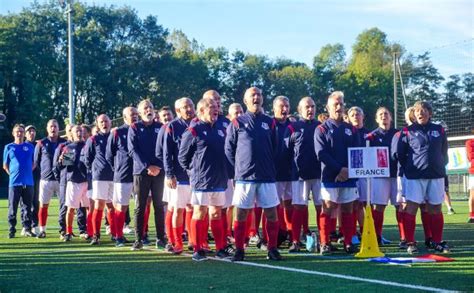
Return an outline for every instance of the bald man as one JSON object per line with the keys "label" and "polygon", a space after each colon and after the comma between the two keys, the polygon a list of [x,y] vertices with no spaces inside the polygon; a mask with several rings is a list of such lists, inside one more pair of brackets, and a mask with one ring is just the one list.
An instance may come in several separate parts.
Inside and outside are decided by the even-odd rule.
{"label": "bald man", "polygon": [[267,258],[271,260],[281,260],[281,256],[277,248],[277,242],[279,226],[277,211],[279,200],[275,182],[276,178],[276,173],[274,161],[276,157],[277,139],[277,134],[274,120],[263,113],[263,98],[262,91],[256,87],[251,87],[244,93],[244,102],[247,107],[247,112],[233,121],[228,127],[225,145],[225,152],[228,159],[235,169],[235,187],[233,201],[233,205],[237,208],[236,219],[234,223],[234,230],[236,249],[232,261],[243,261],[245,256],[244,247],[247,215],[255,205],[264,209],[267,220],[266,225],[268,237],[268,251]]}

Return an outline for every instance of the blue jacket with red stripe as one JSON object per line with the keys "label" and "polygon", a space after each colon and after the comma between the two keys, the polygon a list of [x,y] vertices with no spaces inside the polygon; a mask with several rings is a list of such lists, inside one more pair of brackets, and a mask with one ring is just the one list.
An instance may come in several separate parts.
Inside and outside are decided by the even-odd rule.
{"label": "blue jacket with red stripe", "polygon": [[190,173],[190,183],[193,190],[198,191],[211,192],[224,191],[227,187],[228,174],[227,173],[228,165],[224,150],[226,131],[222,124],[217,122],[213,125],[202,121],[197,122],[183,134],[181,141],[178,158],[180,164],[182,168]]}
{"label": "blue jacket with red stripe", "polygon": [[66,140],[60,137],[59,137],[56,142],[52,142],[49,138],[44,138],[38,141],[35,147],[34,156],[34,161],[37,167],[36,167],[40,172],[40,179],[48,181],[57,181],[60,179],[55,174],[53,166],[54,162],[53,161],[55,151],[60,144],[66,142]]}
{"label": "blue jacket with red stripe", "polygon": [[112,181],[114,176],[112,168],[106,159],[106,151],[107,141],[110,133],[99,133],[87,139],[84,149],[84,155],[83,159],[84,163],[88,169],[92,171],[92,179],[95,181]]}
{"label": "blue jacket with red stripe", "polygon": [[321,161],[321,168],[322,176],[321,181],[323,186],[328,188],[351,187],[356,187],[356,179],[349,179],[344,182],[335,182],[335,179],[343,167],[348,167],[348,147],[357,147],[361,145],[360,139],[356,129],[348,123],[342,122],[338,123],[333,119],[329,118],[322,124],[317,127],[314,134],[314,145],[317,158]]}
{"label": "blue jacket with red stripe", "polygon": [[155,149],[155,156],[162,162],[164,161],[163,154],[163,150],[164,138],[167,126],[167,124],[163,124],[165,125],[162,125],[158,133]]}
{"label": "blue jacket with red stripe", "polygon": [[247,111],[245,114],[233,120],[227,129],[227,133],[225,145],[225,153],[229,161],[234,168],[235,172],[235,181],[241,181],[267,183],[275,182],[276,176],[276,172],[274,160],[276,159],[277,141],[277,134],[274,120],[270,117],[262,113],[255,114]]}
{"label": "blue jacket with red stripe", "polygon": [[[397,132],[397,129],[391,128],[386,131],[379,127],[368,134],[366,139],[370,141],[370,146],[377,147],[388,147],[389,153],[392,154],[392,142],[393,138]],[[398,162],[394,159],[392,155],[390,157],[390,177],[393,178],[397,177]]]}
{"label": "blue jacket with red stripe", "polygon": [[60,186],[66,186],[67,182],[67,170],[63,168],[59,168],[59,157],[64,148],[70,143],[69,141],[65,141],[65,142],[60,143],[56,149],[55,150],[53,158],[53,173],[55,174],[55,178],[58,178]]}
{"label": "blue jacket with red stripe", "polygon": [[430,122],[425,125],[420,125],[416,123],[404,128],[401,132],[400,138],[397,145],[397,155],[406,177],[409,179],[429,179],[444,178],[446,174],[445,166],[448,162],[448,156],[447,152],[448,146],[446,134],[442,126]]}
{"label": "blue jacket with red stripe", "polygon": [[183,184],[189,184],[189,177],[187,173],[181,166],[178,160],[179,150],[183,133],[185,132],[188,127],[188,123],[184,119],[178,118],[174,118],[167,126],[164,137],[163,149],[164,167],[167,178],[176,177],[177,182]]}
{"label": "blue jacket with red stripe", "polygon": [[283,122],[280,122],[274,118],[277,137],[277,152],[276,150],[277,159],[275,160],[276,176],[276,181],[291,181],[296,180],[294,175],[293,168],[291,160],[292,159],[288,160],[288,155],[287,150],[285,144],[285,136],[288,127],[291,123],[289,119]]}
{"label": "blue jacket with red stripe", "polygon": [[162,125],[160,122],[154,121],[150,125],[146,125],[141,121],[134,123],[129,127],[127,141],[129,154],[133,160],[133,175],[147,175],[147,168],[151,165],[153,165],[163,169],[163,162],[156,157],[155,151],[158,138],[158,134]]}
{"label": "blue jacket with red stripe", "polygon": [[286,135],[287,147],[289,153],[294,162],[293,167],[298,178],[302,180],[319,179],[321,178],[321,163],[317,158],[314,146],[314,137],[315,131],[320,122],[316,120],[302,120],[297,121],[288,126]]}
{"label": "blue jacket with red stripe", "polygon": [[114,182],[123,183],[129,183],[133,182],[133,158],[129,155],[128,146],[128,138],[129,125],[123,123],[123,125],[113,130],[112,131],[108,138],[106,150],[106,158],[112,169],[114,173]]}

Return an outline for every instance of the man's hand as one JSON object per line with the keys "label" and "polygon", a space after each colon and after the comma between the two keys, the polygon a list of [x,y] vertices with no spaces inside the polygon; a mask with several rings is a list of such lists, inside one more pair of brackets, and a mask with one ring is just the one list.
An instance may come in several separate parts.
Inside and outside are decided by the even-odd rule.
{"label": "man's hand", "polygon": [[340,170],[340,171],[338,175],[336,176],[335,181],[338,182],[344,182],[348,180],[348,168],[344,167]]}
{"label": "man's hand", "polygon": [[148,173],[147,174],[151,176],[158,176],[161,170],[158,166],[152,165],[150,165],[147,169]]}
{"label": "man's hand", "polygon": [[168,178],[166,180],[166,184],[169,188],[174,189],[176,189],[177,185],[177,182],[176,177],[172,176],[174,177]]}

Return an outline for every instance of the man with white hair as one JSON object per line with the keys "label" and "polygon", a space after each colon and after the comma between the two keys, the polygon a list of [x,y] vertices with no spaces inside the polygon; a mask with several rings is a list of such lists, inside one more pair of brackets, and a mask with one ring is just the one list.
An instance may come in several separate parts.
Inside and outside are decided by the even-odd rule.
{"label": "man with white hair", "polygon": [[[168,204],[173,208],[173,215],[172,222],[173,232],[175,239],[174,254],[181,254],[183,250],[182,235],[184,231],[183,222],[183,213],[186,209],[186,222],[188,233],[193,233],[189,227],[191,221],[193,210],[191,204],[191,189],[187,172],[180,165],[178,159],[179,148],[181,143],[181,138],[183,134],[189,126],[195,115],[194,105],[191,99],[184,97],[175,101],[175,110],[177,117],[167,125],[164,138],[163,149],[164,168],[166,176],[166,184],[170,192],[170,200]],[[195,238],[191,234],[190,240]]]}
{"label": "man with white hair", "polygon": [[145,212],[149,195],[151,193],[153,204],[155,221],[156,237],[156,248],[164,248],[166,244],[164,229],[164,218],[162,197],[163,193],[164,175],[162,171],[163,167],[163,162],[155,156],[155,147],[160,129],[162,124],[155,120],[155,114],[154,107],[151,101],[147,99],[141,101],[137,107],[141,120],[132,124],[129,128],[127,142],[129,153],[133,159],[133,187],[136,194],[135,207],[135,241],[131,250],[141,250],[143,246],[145,218]]}
{"label": "man with white hair", "polygon": [[[331,227],[331,214],[340,204],[342,215],[342,229],[344,235],[352,235],[354,226],[353,217],[353,202],[358,199],[358,193],[356,184],[357,180],[348,178],[348,162],[347,151],[349,147],[357,147],[360,143],[356,131],[351,125],[343,121],[344,111],[344,93],[337,91],[331,94],[328,98],[326,109],[329,113],[329,118],[322,124],[316,128],[314,136],[314,146],[317,157],[321,162],[321,195],[323,202],[322,211],[320,219],[321,227],[321,254],[329,254],[331,250],[329,235]],[[344,237],[344,248],[347,253],[355,253],[356,250],[351,241],[351,237]]]}

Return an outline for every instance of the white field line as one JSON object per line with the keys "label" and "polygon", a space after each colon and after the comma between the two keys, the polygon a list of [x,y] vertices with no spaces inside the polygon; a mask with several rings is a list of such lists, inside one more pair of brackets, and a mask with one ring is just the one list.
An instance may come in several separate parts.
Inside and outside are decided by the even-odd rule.
{"label": "white field line", "polygon": [[[299,273],[329,277],[375,284],[395,287],[411,289],[434,292],[458,292],[458,291],[426,286],[406,284],[388,281],[373,279],[352,276],[348,275],[338,274],[302,269],[265,264],[243,261],[245,262],[233,262],[233,264],[240,265],[285,271]],[[62,253],[104,251],[104,249],[92,249],[74,250],[54,250],[30,253],[14,253],[17,254],[39,254]],[[209,260],[232,263],[229,259],[221,259],[213,257],[208,257]],[[145,251],[154,252],[158,252],[153,246],[148,249],[144,249]],[[182,256],[190,257],[193,254],[183,253]],[[120,248],[111,248],[110,250],[120,251]]]}

